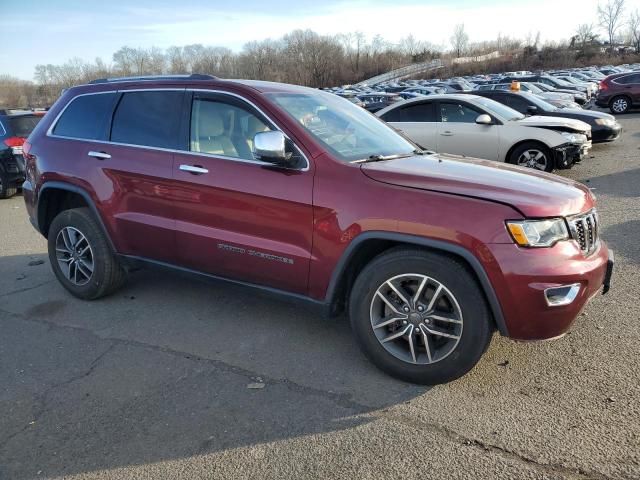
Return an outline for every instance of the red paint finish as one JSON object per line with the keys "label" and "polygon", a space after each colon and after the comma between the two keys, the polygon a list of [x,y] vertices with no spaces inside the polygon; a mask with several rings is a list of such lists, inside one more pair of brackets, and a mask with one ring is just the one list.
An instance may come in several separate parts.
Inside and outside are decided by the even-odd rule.
{"label": "red paint finish", "polygon": [[[519,339],[543,339],[558,336],[568,329],[588,299],[602,287],[609,250],[604,243],[586,258],[573,241],[560,242],[552,248],[526,249],[515,246],[505,227],[505,220],[573,215],[591,210],[596,202],[587,188],[571,180],[497,163],[446,156],[420,156],[368,164],[341,163],[263,93],[296,89],[292,86],[254,82],[174,80],[153,82],[89,85],[68,90],[39,124],[31,136],[24,196],[29,214],[37,225],[40,188],[53,180],[81,189],[93,202],[118,253],[145,257],[221,276],[259,284],[325,301],[331,281],[348,247],[366,232],[400,233],[443,242],[462,248],[476,258],[486,273],[504,316],[509,335]],[[137,88],[180,88],[210,90],[238,94],[266,114],[296,145],[310,162],[306,170],[294,171],[221,157],[46,136],[46,132],[63,107],[78,93]],[[568,307],[547,307],[542,291],[548,287],[579,282],[583,286],[576,301]],[[196,175],[179,170],[180,165],[195,165],[208,169],[208,174]],[[100,160],[87,156],[89,150],[109,152],[111,159]]]}

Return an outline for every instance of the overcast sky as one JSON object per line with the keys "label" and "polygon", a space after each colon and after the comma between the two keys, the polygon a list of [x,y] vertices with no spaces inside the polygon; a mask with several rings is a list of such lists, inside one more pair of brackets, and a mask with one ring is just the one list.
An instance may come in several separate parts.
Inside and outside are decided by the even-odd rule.
{"label": "overcast sky", "polygon": [[[111,63],[113,52],[122,46],[141,47],[198,44],[226,46],[238,52],[246,41],[278,37],[295,28],[311,29],[324,35],[360,30],[369,37],[380,34],[393,43],[412,33],[417,39],[447,46],[454,26],[463,22],[472,42],[493,39],[499,34],[524,38],[528,32],[540,32],[542,40],[559,40],[571,37],[579,23],[596,23],[597,0],[387,0],[377,1],[351,0],[245,0],[241,1],[197,0],[166,1],[162,0],[0,0],[0,72],[32,80],[35,64],[59,64],[75,56],[89,60],[99,57]],[[627,10],[640,8],[640,0],[627,0]]]}

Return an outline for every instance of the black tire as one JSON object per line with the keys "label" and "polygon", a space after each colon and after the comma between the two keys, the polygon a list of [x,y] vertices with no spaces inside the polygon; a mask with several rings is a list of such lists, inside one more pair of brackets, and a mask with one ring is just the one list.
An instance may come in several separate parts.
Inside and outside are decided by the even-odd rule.
{"label": "black tire", "polygon": [[544,168],[530,167],[528,168],[533,168],[547,172],[553,171],[555,167],[555,160],[549,148],[538,142],[530,141],[532,142],[525,142],[517,147],[512,151],[507,163],[528,167],[528,165],[525,165],[519,162],[520,157],[528,151],[534,151],[541,152],[546,159]]}
{"label": "black tire", "polygon": [[[50,226],[48,234],[48,246],[49,258],[52,269],[58,280],[72,295],[85,300],[94,300],[113,293],[125,283],[127,278],[127,272],[118,261],[110,247],[103,231],[91,212],[88,208],[77,208],[63,211],[56,216]],[[67,227],[71,227],[81,233],[86,239],[90,246],[93,268],[93,272],[83,285],[76,284],[66,276],[59,262],[56,249],[56,243],[62,230]]]}
{"label": "black tire", "polygon": [[16,195],[17,191],[17,187],[9,187],[9,183],[6,178],[5,172],[0,171],[0,199],[6,199]]}
{"label": "black tire", "polygon": [[630,98],[624,95],[620,95],[612,98],[609,104],[609,108],[612,113],[617,115],[618,114],[623,114],[627,113],[630,109],[632,103]]}
{"label": "black tire", "polygon": [[[378,368],[392,376],[412,383],[434,385],[449,382],[462,376],[474,367],[488,347],[493,333],[493,322],[484,296],[474,277],[463,263],[446,255],[408,247],[403,247],[390,250],[377,257],[363,269],[356,280],[350,295],[349,311],[352,329],[363,352]],[[438,361],[426,364],[411,363],[395,356],[386,349],[376,335],[372,326],[371,311],[376,292],[388,279],[405,274],[419,274],[428,276],[446,287],[455,297],[462,313],[463,327],[459,340],[451,352]]]}

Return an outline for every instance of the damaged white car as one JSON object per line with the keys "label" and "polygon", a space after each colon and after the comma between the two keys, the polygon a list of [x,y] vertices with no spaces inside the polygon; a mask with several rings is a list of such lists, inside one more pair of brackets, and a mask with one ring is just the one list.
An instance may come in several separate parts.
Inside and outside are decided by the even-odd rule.
{"label": "damaged white car", "polygon": [[520,113],[495,101],[474,95],[459,94],[436,95],[407,101],[390,106],[375,113],[382,119],[387,122],[424,148],[432,151],[506,162],[549,172],[555,169],[568,168],[585,157],[591,148],[591,126],[581,121],[560,117],[538,116],[526,117]]}

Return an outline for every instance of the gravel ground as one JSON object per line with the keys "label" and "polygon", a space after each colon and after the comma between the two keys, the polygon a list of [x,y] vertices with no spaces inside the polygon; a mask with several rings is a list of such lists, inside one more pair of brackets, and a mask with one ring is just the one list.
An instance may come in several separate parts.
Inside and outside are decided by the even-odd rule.
{"label": "gravel ground", "polygon": [[0,479],[70,478],[113,479],[148,478],[266,478],[575,479],[640,479],[640,329],[637,303],[640,296],[640,166],[640,113],[620,117],[626,133],[616,143],[594,146],[592,158],[561,174],[587,183],[598,196],[603,235],[617,255],[614,286],[609,295],[595,297],[567,337],[554,342],[518,344],[496,336],[484,358],[470,374],[453,383],[429,389],[398,382],[378,372],[358,351],[344,319],[327,320],[312,308],[289,303],[237,286],[207,283],[173,273],[137,271],[126,288],[111,297],[88,304],[70,297],[55,280],[48,264],[45,241],[29,225],[21,196],[0,203]]}

